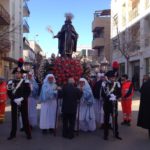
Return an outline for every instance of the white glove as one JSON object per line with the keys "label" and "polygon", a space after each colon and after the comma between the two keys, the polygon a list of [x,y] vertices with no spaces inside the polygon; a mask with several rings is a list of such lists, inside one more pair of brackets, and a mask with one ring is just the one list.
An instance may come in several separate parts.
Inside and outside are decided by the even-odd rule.
{"label": "white glove", "polygon": [[23,99],[25,98],[22,97],[14,99],[14,101],[17,105],[21,105],[21,101],[25,100]]}
{"label": "white glove", "polygon": [[110,94],[110,96],[109,100],[112,101],[116,101],[116,96],[114,94]]}

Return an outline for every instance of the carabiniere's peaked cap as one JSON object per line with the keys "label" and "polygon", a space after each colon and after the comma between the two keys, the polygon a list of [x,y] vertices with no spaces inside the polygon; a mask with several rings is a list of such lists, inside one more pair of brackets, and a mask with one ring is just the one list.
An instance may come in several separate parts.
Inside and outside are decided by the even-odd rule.
{"label": "carabiniere's peaked cap", "polygon": [[23,74],[23,73],[27,73],[29,72],[19,67],[18,67],[14,68],[14,70],[12,72],[12,74],[16,74],[14,73],[19,72]]}
{"label": "carabiniere's peaked cap", "polygon": [[115,72],[113,70],[109,70],[111,71],[106,72],[105,76],[109,77],[107,78],[114,77],[115,77]]}

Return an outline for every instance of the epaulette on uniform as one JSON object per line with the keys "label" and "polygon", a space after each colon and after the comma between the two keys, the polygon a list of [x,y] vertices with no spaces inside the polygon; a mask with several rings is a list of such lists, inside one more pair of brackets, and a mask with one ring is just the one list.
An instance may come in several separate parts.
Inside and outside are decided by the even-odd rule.
{"label": "epaulette on uniform", "polygon": [[8,83],[8,84],[12,84],[13,82],[13,80],[9,80]]}

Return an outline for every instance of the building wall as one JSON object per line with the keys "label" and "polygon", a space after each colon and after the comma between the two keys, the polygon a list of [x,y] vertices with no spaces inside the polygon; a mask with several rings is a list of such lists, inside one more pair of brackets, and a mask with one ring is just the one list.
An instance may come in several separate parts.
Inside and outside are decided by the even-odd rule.
{"label": "building wall", "polygon": [[[8,62],[4,61],[3,57],[6,57],[8,54],[8,52],[0,52],[0,76],[4,76],[7,80],[8,74],[9,66]],[[0,3],[9,14],[10,14],[10,11],[9,0],[0,0]],[[9,35],[6,35],[7,38],[9,38]],[[9,30],[9,25],[7,26],[8,28]],[[0,31],[1,33],[1,29]]]}
{"label": "building wall", "polygon": [[[146,64],[146,59],[150,58],[150,50],[149,52],[150,44],[150,0],[121,0],[123,1],[116,0],[112,0],[111,3],[111,36],[112,42],[111,40],[112,58],[113,60],[117,60],[121,63],[125,63],[125,71],[129,76],[131,80],[134,76],[134,74],[139,74],[139,85],[143,84],[142,83],[143,75],[146,74],[147,67]],[[119,50],[119,49],[124,50],[129,56],[129,62],[127,67],[127,59],[123,56]],[[118,34],[119,35],[119,40],[120,44],[118,44],[118,40],[117,36]],[[117,28],[118,29],[118,33],[117,35]],[[122,35],[125,34],[125,36]]]}
{"label": "building wall", "polygon": [[9,55],[10,57],[15,59],[17,60],[18,58],[23,56],[23,27],[22,23],[23,15],[23,0],[11,0],[10,3],[10,7],[11,19],[11,23],[10,30],[11,30],[15,31],[11,33],[11,51]]}
{"label": "building wall", "polygon": [[[92,25],[93,36],[94,36],[94,32],[98,32],[94,30],[98,30],[95,28],[104,28],[104,34],[103,36],[98,38],[94,38],[92,42],[92,49],[95,49],[96,50],[98,55],[100,55],[97,59],[99,63],[104,59],[105,56],[106,58],[110,63],[111,61],[110,46],[110,14],[107,16],[102,16],[94,17],[94,19]],[[102,50],[97,50],[100,48]],[[103,48],[104,46],[104,50]]]}
{"label": "building wall", "polygon": [[[15,62],[19,59],[17,58],[23,57],[23,18],[24,16],[23,11],[24,1],[27,1],[25,0],[0,0],[0,5],[1,3],[6,10],[7,10],[10,15],[10,23],[8,31],[9,29],[9,34],[8,38],[9,38],[11,44],[9,52],[4,54],[0,54],[0,58],[5,57],[5,62],[4,60],[0,62],[0,75],[7,76],[7,78],[11,78],[10,70],[11,70],[16,66]],[[7,74],[9,75],[6,75]]]}

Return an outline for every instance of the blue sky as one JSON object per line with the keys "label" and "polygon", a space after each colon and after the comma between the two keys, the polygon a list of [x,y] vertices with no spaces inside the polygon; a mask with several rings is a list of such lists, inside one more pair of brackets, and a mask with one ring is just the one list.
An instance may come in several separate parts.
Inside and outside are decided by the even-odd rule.
{"label": "blue sky", "polygon": [[78,46],[82,45],[91,46],[92,38],[92,31],[91,33],[92,28],[93,14],[96,10],[106,9],[110,8],[110,0],[30,0],[28,3],[29,8],[31,13],[29,19],[28,17],[28,22],[30,26],[30,32],[27,36],[29,40],[36,40],[40,45],[45,53],[50,56],[51,52],[57,54],[58,41],[57,39],[53,39],[51,34],[47,32],[46,28],[49,24],[55,33],[53,34],[57,34],[59,30],[60,32],[61,27],[64,23],[65,19],[64,15],[66,12],[70,12],[74,14],[74,19],[72,20],[72,24],[73,24],[76,30],[79,35],[78,44]]}

